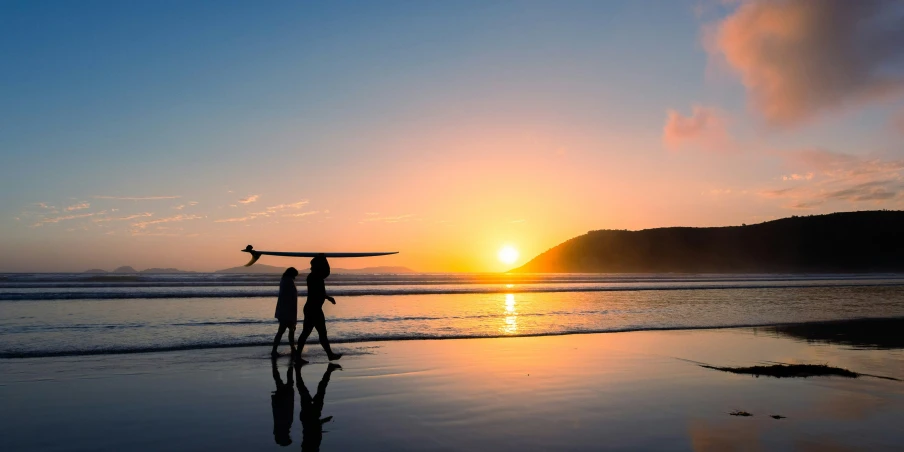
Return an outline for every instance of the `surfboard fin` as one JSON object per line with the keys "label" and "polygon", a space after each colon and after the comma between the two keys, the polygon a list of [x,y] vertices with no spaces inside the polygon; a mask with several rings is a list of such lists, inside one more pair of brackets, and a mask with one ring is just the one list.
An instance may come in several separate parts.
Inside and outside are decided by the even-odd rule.
{"label": "surfboard fin", "polygon": [[247,245],[245,249],[241,251],[251,253],[252,257],[250,261],[243,266],[248,267],[254,264],[262,255],[263,254],[259,252],[255,252],[252,245]]}
{"label": "surfboard fin", "polygon": [[262,254],[255,252],[251,251],[250,254],[251,252],[252,257],[250,261],[243,266],[248,267],[252,265],[260,258]]}

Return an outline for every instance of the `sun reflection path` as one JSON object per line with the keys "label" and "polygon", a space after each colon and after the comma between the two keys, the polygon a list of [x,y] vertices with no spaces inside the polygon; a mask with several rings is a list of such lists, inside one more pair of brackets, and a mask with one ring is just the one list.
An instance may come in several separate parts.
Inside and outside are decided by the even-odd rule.
{"label": "sun reflection path", "polygon": [[504,320],[504,324],[502,330],[504,334],[513,334],[517,333],[517,313],[515,309],[516,302],[514,294],[505,294],[505,308],[506,316]]}

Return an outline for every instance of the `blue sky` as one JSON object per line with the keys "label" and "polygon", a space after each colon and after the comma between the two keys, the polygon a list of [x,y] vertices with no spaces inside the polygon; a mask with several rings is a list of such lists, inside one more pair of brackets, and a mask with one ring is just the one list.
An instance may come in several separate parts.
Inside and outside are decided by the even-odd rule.
{"label": "blue sky", "polygon": [[[743,6],[698,1],[488,2],[88,2],[0,2],[0,177],[2,271],[77,270],[87,266],[178,266],[201,270],[231,266],[233,249],[250,242],[295,249],[383,246],[405,251],[391,262],[429,270],[500,270],[494,251],[506,243],[518,247],[525,258],[589,229],[749,223],[799,213],[788,205],[810,206],[823,188],[810,187],[806,200],[771,196],[784,176],[819,183],[821,159],[808,171],[790,153],[815,150],[893,163],[902,157],[892,120],[902,104],[894,94],[845,108],[828,105],[803,124],[776,128],[751,105],[756,92],[738,71],[752,68],[725,66],[705,44],[706,31],[744,13]],[[822,200],[807,213],[901,206],[897,192],[878,201]],[[702,126],[689,135],[663,136],[670,109]],[[144,218],[168,220],[135,226]],[[196,259],[173,256],[189,249]]]}

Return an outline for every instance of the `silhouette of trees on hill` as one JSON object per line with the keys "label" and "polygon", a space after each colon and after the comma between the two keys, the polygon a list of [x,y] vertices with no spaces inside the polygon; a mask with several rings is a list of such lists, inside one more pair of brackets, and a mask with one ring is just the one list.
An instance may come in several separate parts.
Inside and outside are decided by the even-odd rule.
{"label": "silhouette of trees on hill", "polygon": [[847,272],[904,271],[904,211],[881,210],[792,217],[751,225],[707,228],[673,227],[637,231],[615,230],[597,230],[569,240],[541,254],[513,272],[823,272]]}

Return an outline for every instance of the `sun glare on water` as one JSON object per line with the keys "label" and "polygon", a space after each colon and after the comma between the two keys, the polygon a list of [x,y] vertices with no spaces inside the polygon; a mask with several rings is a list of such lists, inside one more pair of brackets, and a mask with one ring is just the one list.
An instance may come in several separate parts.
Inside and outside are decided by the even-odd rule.
{"label": "sun glare on water", "polygon": [[502,262],[506,264],[512,264],[518,259],[519,255],[518,251],[514,248],[510,246],[506,246],[499,250],[498,255],[498,259]]}

